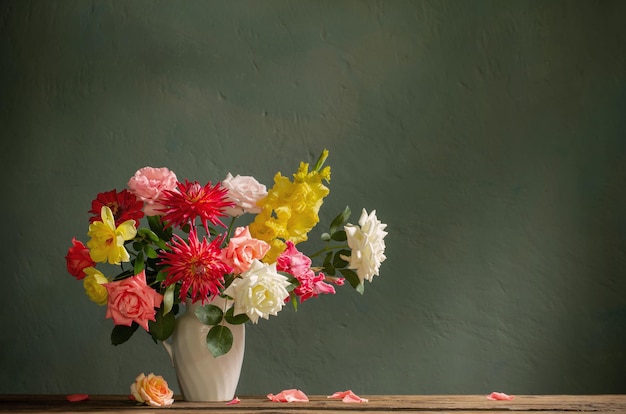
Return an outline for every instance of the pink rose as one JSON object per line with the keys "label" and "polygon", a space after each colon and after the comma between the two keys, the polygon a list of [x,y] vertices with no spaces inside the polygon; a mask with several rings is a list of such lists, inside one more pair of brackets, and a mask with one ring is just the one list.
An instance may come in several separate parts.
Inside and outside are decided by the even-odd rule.
{"label": "pink rose", "polygon": [[68,253],[65,257],[68,272],[78,280],[84,279],[86,275],[84,269],[95,265],[95,262],[91,258],[88,248],[80,241],[73,238],[72,241],[73,246],[68,249]]}
{"label": "pink rose", "polygon": [[108,293],[108,306],[106,314],[106,318],[112,318],[116,325],[122,325],[131,326],[134,321],[141,326],[147,331],[149,330],[148,323],[149,320],[156,321],[155,316],[156,310],[161,304],[163,296],[158,293],[146,284],[145,270],[134,276],[115,282],[106,283],[104,285]]}
{"label": "pink rose", "polygon": [[222,182],[222,186],[228,190],[228,200],[234,203],[235,207],[228,207],[224,212],[230,216],[236,217],[246,213],[257,214],[261,212],[261,208],[257,206],[257,202],[267,196],[266,186],[261,184],[251,176],[242,176],[238,175],[233,177],[229,172],[226,177]]}
{"label": "pink rose", "polygon": [[227,247],[223,249],[221,258],[223,262],[227,264],[233,268],[235,273],[242,273],[250,269],[252,261],[256,259],[261,260],[270,249],[270,245],[263,241],[252,238],[248,226],[244,227],[237,227],[234,234],[231,238]]}
{"label": "pink rose", "polygon": [[161,215],[164,207],[162,203],[163,193],[167,190],[175,191],[177,183],[177,178],[175,173],[164,167],[162,168],[144,167],[137,171],[133,177],[128,181],[128,186],[133,193],[140,199],[145,202],[144,211],[146,216]]}

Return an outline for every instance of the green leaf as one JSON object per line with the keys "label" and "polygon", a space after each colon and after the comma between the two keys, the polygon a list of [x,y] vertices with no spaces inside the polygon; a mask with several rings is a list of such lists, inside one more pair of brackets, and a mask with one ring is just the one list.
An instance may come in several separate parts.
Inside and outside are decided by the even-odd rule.
{"label": "green leaf", "polygon": [[127,341],[132,336],[139,326],[137,323],[133,322],[131,326],[119,325],[115,325],[112,331],[111,336],[111,341],[112,345],[116,346],[121,344]]}
{"label": "green leaf", "polygon": [[140,236],[153,242],[155,242],[159,240],[159,238],[156,233],[151,230],[147,228],[141,228],[137,230],[137,232]]}
{"label": "green leaf", "polygon": [[332,237],[332,240],[340,242],[345,241],[347,240],[347,236],[345,230],[339,230],[332,234],[331,239]]}
{"label": "green leaf", "polygon": [[172,309],[174,302],[174,293],[176,288],[176,284],[172,284],[166,288],[166,290],[164,294],[163,303],[163,311],[164,315],[165,315],[169,314]]}
{"label": "green leaf", "polygon": [[290,292],[290,300],[295,311],[297,312],[298,308],[298,302],[297,300],[298,298],[294,291]]}
{"label": "green leaf", "polygon": [[141,251],[139,252],[138,252],[137,256],[134,262],[134,273],[137,274],[141,273],[142,270],[144,270],[144,256],[142,251]]}
{"label": "green leaf", "polygon": [[336,272],[334,266],[333,267],[332,262],[333,252],[331,251],[329,252],[328,252],[324,260],[323,265],[324,271],[327,275],[332,276],[334,276]]}
{"label": "green leaf", "polygon": [[138,241],[134,241],[132,244],[133,249],[137,252],[143,250],[144,245],[143,243]]}
{"label": "green leaf", "polygon": [[335,252],[333,260],[333,266],[338,269],[343,268],[344,268],[348,265],[348,261],[344,260],[341,256],[350,256],[351,254],[351,250],[343,249],[336,252]]}
{"label": "green leaf", "polygon": [[165,270],[161,270],[157,273],[156,277],[156,281],[158,282],[162,282],[166,280],[168,274]]}
{"label": "green leaf", "polygon": [[172,228],[170,227],[166,229],[164,224],[159,216],[147,216],[150,229],[157,235],[160,240],[169,241],[172,237]]}
{"label": "green leaf", "polygon": [[148,321],[149,328],[149,332],[154,340],[159,340],[163,341],[170,337],[174,331],[175,325],[175,315],[171,312],[164,314],[164,309],[162,305],[157,311],[155,317],[156,321]]}
{"label": "green leaf", "polygon": [[300,286],[300,281],[295,277],[289,273],[281,271],[278,271],[278,273],[286,277],[290,285],[285,288],[289,292],[293,291],[293,290],[299,286]]}
{"label": "green leaf", "polygon": [[156,259],[158,257],[158,253],[153,248],[149,246],[145,246],[144,251],[147,257],[152,259]]}
{"label": "green leaf", "polygon": [[221,325],[216,325],[211,328],[208,333],[206,339],[207,347],[213,356],[216,357],[226,354],[231,348],[233,343],[233,335],[229,328],[225,326]]}
{"label": "green leaf", "polygon": [[347,205],[343,212],[334,218],[330,225],[330,229],[329,234],[330,232],[331,236],[340,229],[344,229],[343,228],[349,218],[351,214],[351,210]]}
{"label": "green leaf", "polygon": [[364,292],[364,287],[357,275],[353,270],[349,269],[340,269],[341,273],[350,284],[358,293],[363,294]]}
{"label": "green leaf", "polygon": [[195,312],[196,317],[205,325],[218,325],[222,321],[223,315],[223,311],[218,307],[214,305],[208,304],[198,308]]}
{"label": "green leaf", "polygon": [[156,245],[161,249],[163,250],[167,250],[169,251],[171,249],[167,245],[165,241],[159,239],[159,240],[154,243]]}
{"label": "green leaf", "polygon": [[230,307],[224,315],[224,319],[230,324],[235,325],[242,324],[248,321],[249,319],[248,315],[244,313],[236,315],[234,315],[234,306]]}

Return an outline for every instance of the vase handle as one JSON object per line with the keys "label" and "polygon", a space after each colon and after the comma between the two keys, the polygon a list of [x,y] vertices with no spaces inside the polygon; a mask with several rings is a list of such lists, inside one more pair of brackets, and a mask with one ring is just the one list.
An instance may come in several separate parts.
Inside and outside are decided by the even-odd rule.
{"label": "vase handle", "polygon": [[172,365],[173,366],[174,366],[174,362],[173,355],[172,345],[165,341],[161,341],[163,346],[168,354],[170,358]]}

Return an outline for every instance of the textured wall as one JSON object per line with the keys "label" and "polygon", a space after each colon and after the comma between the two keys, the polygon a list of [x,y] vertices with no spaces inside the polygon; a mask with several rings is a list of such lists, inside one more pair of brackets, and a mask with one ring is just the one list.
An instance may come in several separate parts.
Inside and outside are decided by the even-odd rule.
{"label": "textured wall", "polygon": [[292,310],[248,328],[247,352],[238,394],[263,394],[293,387],[320,394],[350,388],[359,393],[583,393],[626,392],[626,192],[626,55],[625,2],[617,1],[72,1],[14,0],[0,4],[0,126],[4,192],[0,206],[4,227],[0,253],[3,275],[0,393],[124,393],[138,372],[156,372],[176,382],[165,352],[142,333],[118,348],[108,344],[112,322],[82,294],[82,286],[65,272],[64,256],[73,235],[85,241],[87,211],[96,192],[123,187],[135,170],[146,165],[171,167],[180,178],[220,181],[227,173],[253,175],[269,186],[276,170],[288,175],[302,160],[312,160],[324,146],[331,150],[332,182],[322,219],[328,219],[344,206],[372,209],[388,224],[387,261],[363,298],[349,289],[304,304],[296,315]]}

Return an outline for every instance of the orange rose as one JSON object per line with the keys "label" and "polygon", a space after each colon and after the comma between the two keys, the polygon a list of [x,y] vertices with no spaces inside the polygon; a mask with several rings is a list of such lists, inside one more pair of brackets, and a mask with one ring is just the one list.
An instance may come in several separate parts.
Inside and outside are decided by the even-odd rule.
{"label": "orange rose", "polygon": [[270,245],[264,241],[252,238],[248,226],[244,227],[237,227],[226,248],[222,250],[222,260],[230,266],[231,266],[236,274],[242,273],[248,270],[255,259],[261,260],[270,249]]}
{"label": "orange rose", "polygon": [[152,373],[146,376],[142,373],[137,377],[135,382],[130,386],[131,393],[136,401],[157,407],[168,406],[174,402],[173,398],[173,391],[169,389],[167,382],[163,378],[162,376],[157,376]]}

